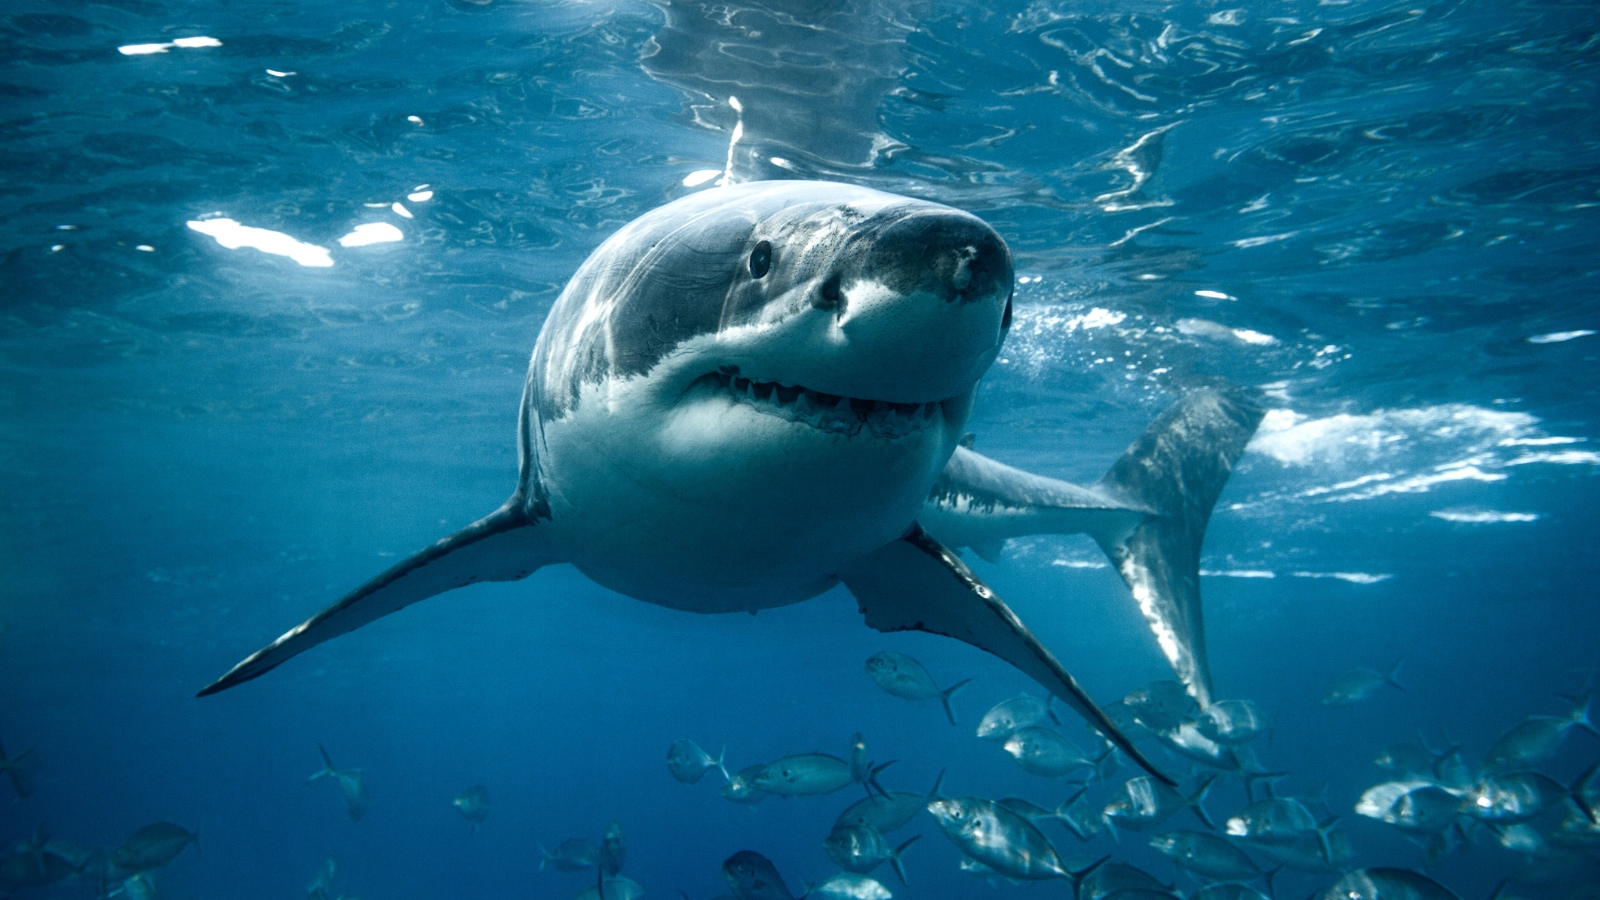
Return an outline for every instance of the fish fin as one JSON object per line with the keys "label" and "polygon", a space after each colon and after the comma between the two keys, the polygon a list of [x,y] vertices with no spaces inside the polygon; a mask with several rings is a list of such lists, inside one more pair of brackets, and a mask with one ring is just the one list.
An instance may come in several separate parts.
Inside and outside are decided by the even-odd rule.
{"label": "fish fin", "polygon": [[1187,394],[1155,419],[1102,479],[1099,488],[1126,497],[1154,512],[1128,534],[1114,538],[1102,534],[1095,537],[1129,587],[1175,673],[1202,708],[1210,704],[1212,688],[1204,634],[1199,573],[1200,550],[1212,509],[1238,460],[1265,414],[1262,409],[1239,393],[1207,389]]}
{"label": "fish fin", "polygon": [[1254,784],[1258,781],[1265,781],[1267,796],[1270,799],[1275,797],[1274,788],[1275,782],[1290,774],[1286,772],[1257,772],[1253,773],[1240,773],[1245,785],[1249,801],[1254,803]]}
{"label": "fish fin", "polygon": [[1339,816],[1332,816],[1317,825],[1316,831],[1324,860],[1331,866],[1336,865],[1333,858],[1333,851],[1329,835],[1339,820]]}
{"label": "fish fin", "polygon": [[1276,895],[1274,882],[1277,875],[1283,870],[1284,866],[1279,864],[1279,866],[1267,871],[1262,872],[1262,877],[1268,889],[1267,892],[1268,897],[1272,897]]}
{"label": "fish fin", "polygon": [[939,793],[943,780],[947,771],[946,769],[942,769],[935,781],[928,795],[929,802],[943,798]]}
{"label": "fish fin", "polygon": [[4,767],[7,776],[18,798],[23,799],[31,797],[35,791],[35,785],[32,774],[28,769],[24,768],[22,764],[33,756],[35,750],[31,747],[14,758],[7,761]]}
{"label": "fish fin", "polygon": [[889,860],[902,884],[907,886],[908,883],[901,856],[907,848],[921,838],[920,834],[912,837],[891,851]]}
{"label": "fish fin", "polygon": [[1383,677],[1385,683],[1401,691],[1405,691],[1407,689],[1396,680],[1400,669],[1404,662],[1404,658],[1399,658]]}
{"label": "fish fin", "polygon": [[884,798],[890,795],[877,780],[877,775],[882,771],[892,765],[899,760],[891,760],[880,765],[869,765],[867,774],[864,779],[864,785],[867,789],[868,796],[872,797],[874,789]]}
{"label": "fish fin", "polygon": [[971,549],[983,560],[991,564],[997,564],[1001,562],[1005,540],[1003,539],[973,542]]}
{"label": "fish fin", "polygon": [[1059,726],[1063,724],[1053,709],[1053,704],[1056,698],[1053,693],[1047,693],[1046,700],[1046,712],[1048,716],[1055,725]]}
{"label": "fish fin", "polygon": [[1207,778],[1192,796],[1188,799],[1187,804],[1195,813],[1198,818],[1210,829],[1214,831],[1218,830],[1217,826],[1203,805],[1204,801],[1219,777],[1214,775]]}
{"label": "fish fin", "polygon": [[721,747],[716,763],[718,769],[724,777],[726,783],[731,783],[732,779],[730,774],[726,768],[725,764],[726,744]]}
{"label": "fish fin", "polygon": [[537,525],[522,509],[520,497],[514,497],[497,511],[397,564],[234,666],[230,671],[197,693],[204,697],[256,678],[305,650],[429,597],[479,581],[508,581],[521,579],[551,560],[541,558]]}
{"label": "fish fin", "polygon": [[1171,785],[1171,779],[1154,767],[1106,716],[1081,687],[1000,598],[951,552],[914,524],[904,537],[858,560],[838,574],[856,598],[868,625],[882,632],[917,630],[956,638],[998,656],[1052,691],[1157,779]]}
{"label": "fish fin", "polygon": [[1584,795],[1584,787],[1600,768],[1600,761],[1588,768],[1573,781],[1569,787],[1568,793],[1580,810],[1595,824],[1600,825],[1600,817]]}
{"label": "fish fin", "polygon": [[1500,900],[1504,893],[1506,887],[1510,880],[1509,877],[1501,880],[1494,888],[1487,900]]}
{"label": "fish fin", "polygon": [[953,726],[958,724],[951,703],[951,698],[957,691],[973,680],[969,678],[956,683],[950,687],[941,692],[941,698],[945,711],[950,722]]}
{"label": "fish fin", "polygon": [[1068,875],[1073,885],[1075,896],[1081,882],[1089,875],[1111,859],[1111,855],[1106,855],[1085,867],[1077,870],[1068,870]]}
{"label": "fish fin", "polygon": [[1596,729],[1589,718],[1590,694],[1586,693],[1572,699],[1575,706],[1569,716],[1569,720],[1572,726],[1580,728],[1595,736],[1600,738],[1600,730]]}
{"label": "fish fin", "polygon": [[334,774],[335,770],[330,758],[325,749],[319,742],[317,745],[322,758],[324,761],[324,767],[306,779],[307,784],[312,783],[319,779],[326,777],[330,777]]}
{"label": "fish fin", "polygon": [[1120,844],[1120,835],[1113,819],[1108,816],[1102,816],[1105,825],[1114,842]]}

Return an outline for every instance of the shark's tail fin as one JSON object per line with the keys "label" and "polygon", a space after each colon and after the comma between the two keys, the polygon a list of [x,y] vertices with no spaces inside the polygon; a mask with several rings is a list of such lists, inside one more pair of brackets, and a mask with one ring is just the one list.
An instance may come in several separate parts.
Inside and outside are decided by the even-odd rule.
{"label": "shark's tail fin", "polygon": [[1265,413],[1261,408],[1237,392],[1206,389],[1188,394],[1153,421],[1104,477],[1098,487],[1148,511],[1142,522],[1124,534],[1095,536],[1129,587],[1174,670],[1203,709],[1211,702],[1211,685],[1204,638],[1199,579],[1200,550],[1211,511],[1234,467]]}
{"label": "shark's tail fin", "polygon": [[940,693],[944,709],[950,722],[953,726],[958,724],[951,703],[951,699],[956,692],[973,680],[968,678],[954,684]]}

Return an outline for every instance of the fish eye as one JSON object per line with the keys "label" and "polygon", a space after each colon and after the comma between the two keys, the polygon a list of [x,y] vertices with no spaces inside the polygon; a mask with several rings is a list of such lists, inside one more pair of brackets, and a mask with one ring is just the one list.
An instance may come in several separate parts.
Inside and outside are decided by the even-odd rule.
{"label": "fish eye", "polygon": [[757,243],[751,252],[748,263],[750,274],[757,279],[764,277],[770,269],[772,257],[772,247],[768,241],[763,240]]}

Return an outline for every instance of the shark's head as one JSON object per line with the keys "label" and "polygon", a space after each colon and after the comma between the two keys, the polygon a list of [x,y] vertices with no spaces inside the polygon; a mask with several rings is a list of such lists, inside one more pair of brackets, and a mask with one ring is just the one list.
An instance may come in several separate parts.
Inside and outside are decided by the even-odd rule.
{"label": "shark's head", "polygon": [[[554,434],[563,427],[585,433],[581,453],[613,457],[638,484],[717,508],[733,531],[741,501],[796,524],[791,536],[763,534],[764,541],[805,541],[808,527],[852,528],[852,520],[894,511],[866,542],[878,547],[907,526],[962,433],[978,380],[994,361],[1010,323],[1013,274],[1011,255],[999,233],[974,215],[937,204],[841,184],[817,182],[760,182],[710,190],[673,202],[625,226],[590,257],[558,299],[540,336],[529,377],[526,438],[537,454],[568,452]],[[760,520],[743,524],[767,531]]]}

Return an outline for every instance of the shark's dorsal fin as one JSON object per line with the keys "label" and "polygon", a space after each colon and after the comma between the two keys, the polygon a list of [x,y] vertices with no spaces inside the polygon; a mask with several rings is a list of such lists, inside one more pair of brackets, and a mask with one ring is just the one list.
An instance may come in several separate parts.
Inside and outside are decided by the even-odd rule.
{"label": "shark's dorsal fin", "polygon": [[222,677],[199,692],[198,696],[207,696],[255,678],[305,650],[429,597],[479,581],[509,581],[521,579],[552,560],[542,551],[539,525],[525,513],[520,494],[490,515],[398,563],[242,661]]}
{"label": "shark's dorsal fin", "polygon": [[854,562],[838,574],[856,598],[868,625],[883,632],[918,630],[956,638],[993,654],[1027,674],[1065,702],[1152,776],[1170,785],[1175,782],[1157,770],[1115,726],[1070,675],[997,595],[962,563],[959,558],[915,524],[906,536]]}

